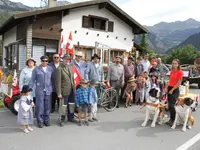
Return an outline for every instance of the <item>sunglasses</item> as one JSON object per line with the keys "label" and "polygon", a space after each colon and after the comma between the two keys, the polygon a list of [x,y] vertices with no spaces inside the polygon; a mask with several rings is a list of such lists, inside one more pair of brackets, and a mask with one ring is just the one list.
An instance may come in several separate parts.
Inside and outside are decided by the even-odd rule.
{"label": "sunglasses", "polygon": [[42,62],[48,62],[48,60],[42,60]]}
{"label": "sunglasses", "polygon": [[75,56],[81,58],[83,56],[79,56],[77,55]]}
{"label": "sunglasses", "polygon": [[54,57],[55,59],[59,59],[61,57]]}

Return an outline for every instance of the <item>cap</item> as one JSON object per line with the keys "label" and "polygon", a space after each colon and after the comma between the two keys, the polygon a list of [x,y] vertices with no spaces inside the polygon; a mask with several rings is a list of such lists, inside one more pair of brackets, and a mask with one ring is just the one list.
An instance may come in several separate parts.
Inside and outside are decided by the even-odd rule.
{"label": "cap", "polygon": [[71,59],[71,56],[69,54],[65,54],[62,58],[63,59]]}
{"label": "cap", "polygon": [[47,56],[41,56],[40,58],[41,60],[45,59],[49,59],[49,57]]}

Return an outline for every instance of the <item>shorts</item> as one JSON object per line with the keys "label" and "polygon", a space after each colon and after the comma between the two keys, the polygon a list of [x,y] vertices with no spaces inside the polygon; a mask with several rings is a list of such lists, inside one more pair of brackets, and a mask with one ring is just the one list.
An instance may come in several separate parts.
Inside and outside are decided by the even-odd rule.
{"label": "shorts", "polygon": [[87,113],[88,111],[89,106],[86,104],[81,104],[78,109],[78,112],[81,113]]}

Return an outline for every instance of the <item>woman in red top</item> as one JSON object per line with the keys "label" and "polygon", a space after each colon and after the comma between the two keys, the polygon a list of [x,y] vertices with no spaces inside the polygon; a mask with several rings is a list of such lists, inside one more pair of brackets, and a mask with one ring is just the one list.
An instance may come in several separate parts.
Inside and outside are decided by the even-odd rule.
{"label": "woman in red top", "polygon": [[179,87],[181,84],[183,76],[183,73],[180,68],[180,63],[178,59],[174,59],[172,62],[172,70],[171,70],[169,83],[166,90],[168,91],[168,107],[170,114],[170,119],[168,123],[169,125],[173,125],[172,124],[175,118],[175,113],[176,115],[175,109],[174,107],[178,99],[179,95]]}

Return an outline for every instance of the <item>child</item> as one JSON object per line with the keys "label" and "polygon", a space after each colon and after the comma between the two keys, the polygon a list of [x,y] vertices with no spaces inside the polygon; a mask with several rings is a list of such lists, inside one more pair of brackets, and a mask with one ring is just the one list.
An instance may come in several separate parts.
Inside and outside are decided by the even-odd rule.
{"label": "child", "polygon": [[127,85],[124,92],[123,99],[124,97],[126,99],[125,108],[127,108],[129,104],[130,107],[132,104],[131,103],[133,100],[133,91],[135,91],[137,85],[136,84],[134,81],[135,81],[135,78],[134,77],[130,77],[128,81],[127,80]]}
{"label": "child", "polygon": [[96,118],[97,112],[97,106],[98,98],[96,88],[95,89],[97,82],[95,80],[91,80],[90,82],[89,95],[89,102],[91,106],[90,110],[91,108],[91,111],[89,117],[90,117],[88,121],[92,122],[97,121],[99,120]]}
{"label": "child", "polygon": [[82,113],[84,113],[84,124],[88,126],[89,124],[89,122],[87,120],[87,115],[89,104],[89,88],[87,87],[88,81],[84,80],[86,79],[81,79],[80,84],[80,88],[77,89],[75,99],[75,103],[78,108],[78,126],[81,126],[82,125],[81,118]]}
{"label": "child", "polygon": [[140,99],[140,105],[142,105],[144,101],[144,90],[145,84],[146,82],[144,77],[143,79],[143,74],[139,74],[141,75],[138,75],[136,82],[137,86],[136,93],[136,104],[138,104],[139,103],[139,99]]}
{"label": "child", "polygon": [[30,98],[30,93],[32,90],[28,85],[24,85],[21,92],[22,95],[20,99],[19,112],[18,110],[17,122],[23,125],[24,127],[23,131],[26,133],[29,133],[29,131],[33,131],[33,129],[28,125],[33,124],[33,112],[32,107],[34,107],[34,103],[33,102]]}

